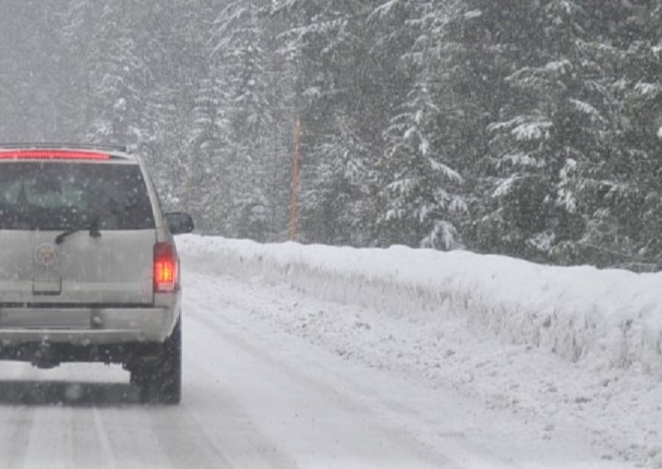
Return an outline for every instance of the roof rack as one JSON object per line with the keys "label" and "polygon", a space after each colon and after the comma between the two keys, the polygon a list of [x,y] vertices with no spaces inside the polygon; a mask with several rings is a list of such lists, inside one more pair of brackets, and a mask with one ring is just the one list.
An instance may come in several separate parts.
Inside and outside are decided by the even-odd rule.
{"label": "roof rack", "polygon": [[0,143],[0,149],[65,149],[63,148],[72,149],[99,150],[114,151],[127,153],[128,151],[127,147],[123,145],[95,144],[96,143],[75,143],[53,142],[41,142],[37,143],[33,142],[24,142],[22,143]]}

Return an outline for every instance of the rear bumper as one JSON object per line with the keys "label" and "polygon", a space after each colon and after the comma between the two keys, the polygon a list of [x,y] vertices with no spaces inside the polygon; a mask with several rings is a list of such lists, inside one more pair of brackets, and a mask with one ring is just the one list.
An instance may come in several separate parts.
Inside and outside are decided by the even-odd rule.
{"label": "rear bumper", "polygon": [[18,345],[39,343],[66,344],[77,346],[114,345],[137,343],[161,343],[169,336],[176,320],[175,309],[168,307],[104,308],[49,308],[0,308],[0,347],[10,347]]}

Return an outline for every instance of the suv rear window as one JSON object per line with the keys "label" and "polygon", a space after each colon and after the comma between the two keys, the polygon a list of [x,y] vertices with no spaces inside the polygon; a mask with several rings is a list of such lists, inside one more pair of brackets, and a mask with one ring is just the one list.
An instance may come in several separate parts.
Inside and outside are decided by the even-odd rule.
{"label": "suv rear window", "polygon": [[144,180],[139,165],[49,162],[12,162],[0,164],[0,229],[21,230],[63,230],[78,229],[97,219],[99,230],[154,229],[154,217]]}

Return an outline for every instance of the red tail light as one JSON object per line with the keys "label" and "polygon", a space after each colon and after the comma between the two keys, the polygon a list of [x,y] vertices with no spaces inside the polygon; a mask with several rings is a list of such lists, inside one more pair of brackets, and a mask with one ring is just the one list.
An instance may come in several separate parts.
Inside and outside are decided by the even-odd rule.
{"label": "red tail light", "polygon": [[102,153],[85,151],[51,150],[28,150],[6,151],[0,150],[0,159],[30,159],[53,160],[61,159],[72,160],[106,160],[110,159],[110,155]]}
{"label": "red tail light", "polygon": [[175,290],[178,282],[178,265],[174,246],[169,243],[157,243],[154,248],[154,292],[171,292]]}

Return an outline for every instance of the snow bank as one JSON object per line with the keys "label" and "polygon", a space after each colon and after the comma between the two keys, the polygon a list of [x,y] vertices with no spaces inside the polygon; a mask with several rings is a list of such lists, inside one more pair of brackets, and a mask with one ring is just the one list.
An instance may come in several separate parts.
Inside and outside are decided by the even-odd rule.
{"label": "snow bank", "polygon": [[248,241],[190,235],[178,239],[178,246],[187,262],[195,263],[198,270],[244,277],[260,276],[272,282],[287,282],[291,287],[323,299],[372,308],[384,313],[417,321],[463,317],[470,323],[493,332],[510,342],[538,347],[572,361],[581,361],[597,368],[628,368],[662,378],[662,274],[637,274],[624,271],[600,270],[590,267],[548,267],[506,257],[478,255],[466,252],[443,252],[395,247],[387,249],[360,249],[314,245],[304,246],[293,243],[263,245]]}

